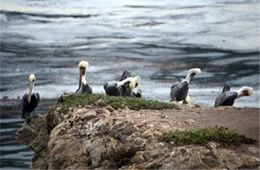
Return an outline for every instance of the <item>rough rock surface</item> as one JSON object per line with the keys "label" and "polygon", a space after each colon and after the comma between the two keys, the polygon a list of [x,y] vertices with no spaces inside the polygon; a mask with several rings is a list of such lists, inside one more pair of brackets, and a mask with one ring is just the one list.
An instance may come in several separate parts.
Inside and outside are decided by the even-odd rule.
{"label": "rough rock surface", "polygon": [[[245,153],[239,153],[234,149],[220,146],[216,143],[210,142],[205,146],[192,145],[184,146],[176,146],[173,144],[158,141],[158,137],[170,131],[179,130],[183,130],[187,128],[197,126],[196,123],[203,110],[202,108],[187,108],[183,110],[186,115],[181,118],[171,118],[171,114],[177,114],[181,111],[170,110],[158,111],[147,110],[135,111],[127,109],[123,109],[115,110],[109,106],[101,108],[89,107],[71,108],[68,114],[55,112],[33,118],[29,124],[24,123],[22,128],[17,131],[18,138],[31,149],[35,152],[31,165],[32,169],[40,168],[43,169],[75,169],[98,168],[104,168],[141,169],[145,168],[160,169],[199,169],[206,168],[210,169],[229,168],[259,168],[259,157]],[[255,154],[259,154],[259,150],[254,146],[248,146],[247,151]]]}
{"label": "rough rock surface", "polygon": [[23,143],[25,144],[32,150],[37,153],[44,149],[47,146],[49,138],[47,125],[46,116],[47,115],[40,115],[37,117],[32,119],[30,123],[24,123],[21,129],[18,129],[16,133],[19,140],[24,142]]}

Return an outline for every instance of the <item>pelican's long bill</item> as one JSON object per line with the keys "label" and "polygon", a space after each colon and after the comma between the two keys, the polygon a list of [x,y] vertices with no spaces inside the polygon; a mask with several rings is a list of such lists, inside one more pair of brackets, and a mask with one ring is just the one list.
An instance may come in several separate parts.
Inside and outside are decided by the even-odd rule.
{"label": "pelican's long bill", "polygon": [[29,89],[28,102],[29,104],[31,101],[31,96],[33,92],[34,82],[36,79],[34,74],[31,74],[29,77],[29,81],[30,85],[29,83]]}

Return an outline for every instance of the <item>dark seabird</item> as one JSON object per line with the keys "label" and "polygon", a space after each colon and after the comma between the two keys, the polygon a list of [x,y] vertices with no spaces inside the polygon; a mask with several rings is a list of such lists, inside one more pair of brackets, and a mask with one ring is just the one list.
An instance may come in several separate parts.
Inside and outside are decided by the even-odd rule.
{"label": "dark seabird", "polygon": [[[31,122],[30,121],[32,117],[32,116],[36,116],[35,112],[35,108],[36,108],[40,100],[40,96],[39,93],[33,93],[34,87],[34,83],[36,79],[34,74],[31,74],[29,77],[29,83],[30,81],[29,88],[29,93],[24,95],[22,99],[22,118],[26,119],[27,122]],[[33,115],[30,114],[33,112]]]}
{"label": "dark seabird", "polygon": [[85,77],[88,65],[89,65],[87,61],[81,61],[78,66],[79,68],[79,72],[80,70],[79,75],[80,73],[79,78],[79,87],[76,91],[76,93],[80,93],[81,94],[85,93],[92,94],[93,91],[89,84],[87,82]]}
{"label": "dark seabird", "polygon": [[194,68],[189,70],[187,75],[185,79],[183,79],[180,81],[173,84],[171,88],[171,94],[170,92],[171,97],[171,101],[175,101],[179,102],[182,101],[184,103],[189,103],[190,101],[189,97],[186,96],[188,96],[189,84],[190,80],[196,75],[200,74],[201,73],[201,69],[199,68]]}
{"label": "dark seabird", "polygon": [[221,94],[216,98],[215,103],[215,107],[224,106],[232,106],[234,103],[235,99],[245,96],[249,96],[252,95],[253,91],[253,88],[245,86],[241,88],[236,92],[234,91],[230,91],[230,86],[227,84],[225,84]]}
{"label": "dark seabird", "polygon": [[107,95],[112,96],[129,96],[133,97],[133,96],[137,97],[141,97],[141,93],[142,93],[140,89],[137,89],[137,87],[140,81],[140,77],[138,76],[136,76],[132,77],[130,72],[126,71],[124,71],[119,81],[109,81],[104,84],[104,88],[106,92]]}

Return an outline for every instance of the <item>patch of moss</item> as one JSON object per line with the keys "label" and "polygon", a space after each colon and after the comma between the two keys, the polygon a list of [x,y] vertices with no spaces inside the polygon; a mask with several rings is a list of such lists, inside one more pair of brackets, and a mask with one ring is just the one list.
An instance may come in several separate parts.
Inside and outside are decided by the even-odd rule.
{"label": "patch of moss", "polygon": [[166,135],[160,137],[160,140],[167,142],[174,142],[175,145],[197,144],[202,144],[202,145],[206,144],[211,141],[221,143],[219,144],[228,145],[239,145],[243,143],[246,144],[251,144],[256,143],[256,141],[243,135],[238,134],[226,128],[222,127],[214,127],[212,128],[207,128],[191,130],[180,131],[170,132]]}
{"label": "patch of moss", "polygon": [[87,99],[85,95],[80,95],[74,94],[76,95],[62,96],[60,97],[57,102],[49,111],[51,112],[58,111],[60,113],[64,113],[68,112],[70,107],[75,106],[85,105],[86,103],[86,99]]}
{"label": "patch of moss", "polygon": [[[138,110],[149,109],[153,110],[174,109],[180,109],[177,105],[170,103],[160,102],[158,101],[146,100],[138,98],[130,97],[121,97],[107,96],[100,94],[91,94],[93,95],[85,94],[80,95],[78,94],[71,94],[71,95],[64,97],[64,96],[59,99],[57,103],[54,107],[50,109],[51,112],[56,111],[64,113],[68,112],[69,108],[81,105],[86,105],[99,103],[97,102],[101,100],[107,105],[109,105],[116,109],[127,107],[130,109],[134,110]],[[58,106],[60,108],[57,110]]]}

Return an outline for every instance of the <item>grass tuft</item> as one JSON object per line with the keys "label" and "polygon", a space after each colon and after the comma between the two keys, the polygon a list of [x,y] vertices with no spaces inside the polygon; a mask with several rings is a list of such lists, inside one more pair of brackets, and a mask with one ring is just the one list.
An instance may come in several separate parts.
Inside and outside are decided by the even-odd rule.
{"label": "grass tuft", "polygon": [[160,140],[167,142],[174,142],[175,145],[197,144],[201,144],[204,145],[211,141],[221,143],[219,144],[228,145],[239,145],[243,143],[246,144],[251,144],[256,143],[256,140],[247,137],[243,135],[238,134],[226,128],[222,127],[215,127],[213,128],[207,128],[191,130],[180,131],[170,132],[166,135],[160,137]]}
{"label": "grass tuft", "polygon": [[[78,94],[71,94],[71,95],[63,97],[60,98],[55,106],[50,109],[50,112],[57,111],[61,113],[65,113],[68,112],[70,107],[76,107],[82,105],[82,106],[86,105],[102,103],[100,102],[101,100],[103,104],[112,106],[115,109],[123,108],[127,107],[132,110],[142,110],[149,109],[153,110],[174,109],[180,109],[180,107],[174,104],[156,101],[140,99],[141,98],[127,97],[121,97],[107,96],[100,94],[91,94],[93,95],[85,94],[80,95]],[[56,109],[59,108],[58,110]]]}

